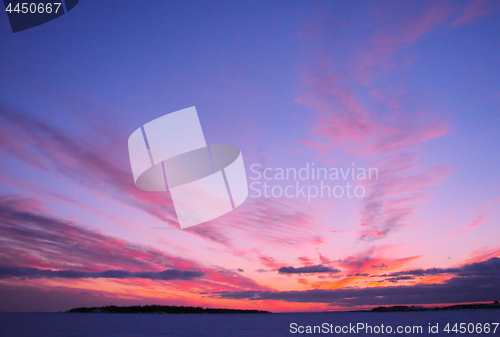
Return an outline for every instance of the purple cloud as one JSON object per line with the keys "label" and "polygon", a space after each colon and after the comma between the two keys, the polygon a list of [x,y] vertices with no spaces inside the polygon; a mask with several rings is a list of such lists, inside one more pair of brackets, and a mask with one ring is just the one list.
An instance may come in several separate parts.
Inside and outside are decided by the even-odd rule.
{"label": "purple cloud", "polygon": [[441,284],[420,284],[408,286],[353,288],[331,289],[319,289],[300,291],[250,291],[228,292],[215,292],[211,295],[216,298],[231,299],[270,300],[305,303],[329,303],[333,305],[344,306],[413,304],[452,303],[459,303],[483,301],[490,301],[500,298],[500,259],[495,257],[485,261],[470,264],[458,269],[454,277]]}
{"label": "purple cloud", "polygon": [[132,272],[124,270],[109,270],[97,272],[85,272],[73,270],[52,270],[24,267],[0,267],[0,279],[5,278],[19,277],[34,278],[64,278],[75,279],[98,278],[127,279],[132,278],[136,278],[154,280],[191,280],[202,277],[206,274],[200,271],[190,271],[174,269],[170,269],[158,272],[150,272],[146,271],[136,272]]}
{"label": "purple cloud", "polygon": [[290,266],[288,267],[282,267],[277,270],[281,274],[301,274],[322,273],[336,273],[340,272],[340,270],[321,265],[311,265],[313,266],[295,267]]}

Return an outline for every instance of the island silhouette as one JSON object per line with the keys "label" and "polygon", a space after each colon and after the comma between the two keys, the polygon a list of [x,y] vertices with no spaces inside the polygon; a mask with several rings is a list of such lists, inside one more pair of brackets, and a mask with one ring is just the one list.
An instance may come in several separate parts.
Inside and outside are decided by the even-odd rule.
{"label": "island silhouette", "polygon": [[370,311],[375,312],[396,312],[419,311],[427,311],[450,310],[473,309],[500,309],[500,305],[499,301],[495,301],[492,303],[484,303],[464,304],[460,304],[441,307],[432,307],[410,306],[382,306],[374,308]]}
{"label": "island silhouette", "polygon": [[[177,306],[155,305],[119,306],[111,305],[100,307],[81,307],[68,310],[66,313],[117,313],[121,314],[132,313],[142,313],[191,314],[270,314],[271,312],[263,310],[231,309],[219,308],[208,308],[189,306]],[[459,304],[441,307],[404,306],[382,306],[374,308],[370,310],[356,310],[353,312],[398,312],[421,311],[431,311],[473,309],[500,309],[500,304],[498,300],[491,303]]]}
{"label": "island silhouette", "polygon": [[157,305],[119,306],[109,305],[111,306],[95,307],[81,307],[68,310],[67,313],[141,313],[156,313],[179,314],[243,314],[266,314],[270,313],[269,311],[259,310],[232,309],[216,308],[208,308],[189,306],[173,306]]}

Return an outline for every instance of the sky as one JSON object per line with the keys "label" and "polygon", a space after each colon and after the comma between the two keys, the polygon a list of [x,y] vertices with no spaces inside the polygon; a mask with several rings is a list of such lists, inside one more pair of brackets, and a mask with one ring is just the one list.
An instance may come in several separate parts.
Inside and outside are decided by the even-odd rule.
{"label": "sky", "polygon": [[[437,305],[500,300],[500,110],[500,3],[496,0],[405,2],[390,1],[234,2],[81,1],[72,11],[46,24],[13,34],[6,14],[0,16],[0,311],[58,311],[84,306],[156,304],[269,310],[273,312],[347,310],[384,305]],[[207,143],[228,143],[240,147],[245,166],[250,194],[246,201],[233,211],[211,221],[181,230],[169,192],[146,192],[135,187],[128,154],[127,137],[140,126],[159,117],[192,106],[196,107]],[[288,170],[311,174],[306,179],[278,174]],[[329,173],[318,180],[318,168]],[[374,176],[362,177],[371,168]]]}

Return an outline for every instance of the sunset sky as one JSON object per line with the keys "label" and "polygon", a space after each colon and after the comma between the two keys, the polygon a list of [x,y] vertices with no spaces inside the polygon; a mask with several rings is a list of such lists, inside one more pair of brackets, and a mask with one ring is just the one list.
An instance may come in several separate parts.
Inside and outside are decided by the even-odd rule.
{"label": "sunset sky", "polygon": [[[342,1],[274,2],[81,1],[72,11],[49,23],[13,35],[6,14],[0,14],[0,311],[57,311],[83,306],[159,304],[270,310],[274,312],[336,310],[400,304],[429,305],[500,300],[500,1]],[[214,220],[181,231],[169,192],[144,192],[134,185],[126,141],[133,131],[157,117],[192,106],[196,107],[207,143],[228,143],[240,147],[249,183],[267,181],[253,170],[319,167],[329,169],[377,168],[379,179],[327,181],[331,184],[363,186],[365,197],[251,197],[235,210]],[[321,181],[271,181],[271,186],[320,185]]]}

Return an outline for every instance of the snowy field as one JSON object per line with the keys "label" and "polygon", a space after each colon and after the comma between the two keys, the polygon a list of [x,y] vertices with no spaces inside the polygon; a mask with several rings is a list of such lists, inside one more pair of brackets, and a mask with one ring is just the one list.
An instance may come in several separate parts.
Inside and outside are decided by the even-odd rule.
{"label": "snowy field", "polygon": [[[336,335],[335,328],[340,335],[373,336],[394,336],[398,335],[415,336],[452,336],[457,335],[500,336],[500,326],[494,333],[495,323],[500,323],[500,310],[471,310],[383,313],[328,313],[274,314],[190,314],[186,315],[158,314],[78,314],[56,313],[0,313],[0,336],[53,337],[64,336],[119,337],[162,336],[290,336]],[[398,327],[414,330],[408,333],[396,333]],[[429,325],[435,328],[437,323],[438,333],[428,333]],[[322,333],[307,333],[309,325],[311,330],[317,325],[316,332],[322,329]],[[365,326],[370,326],[373,332],[367,333]],[[461,327],[467,331],[460,334],[460,323],[464,323]],[[364,325],[362,329],[354,331],[353,326],[360,327]],[[443,331],[448,323],[450,332]],[[385,331],[389,325],[393,333]],[[457,322],[456,332],[451,330]],[[482,333],[476,332],[479,327]],[[420,333],[417,327],[422,327]]]}

